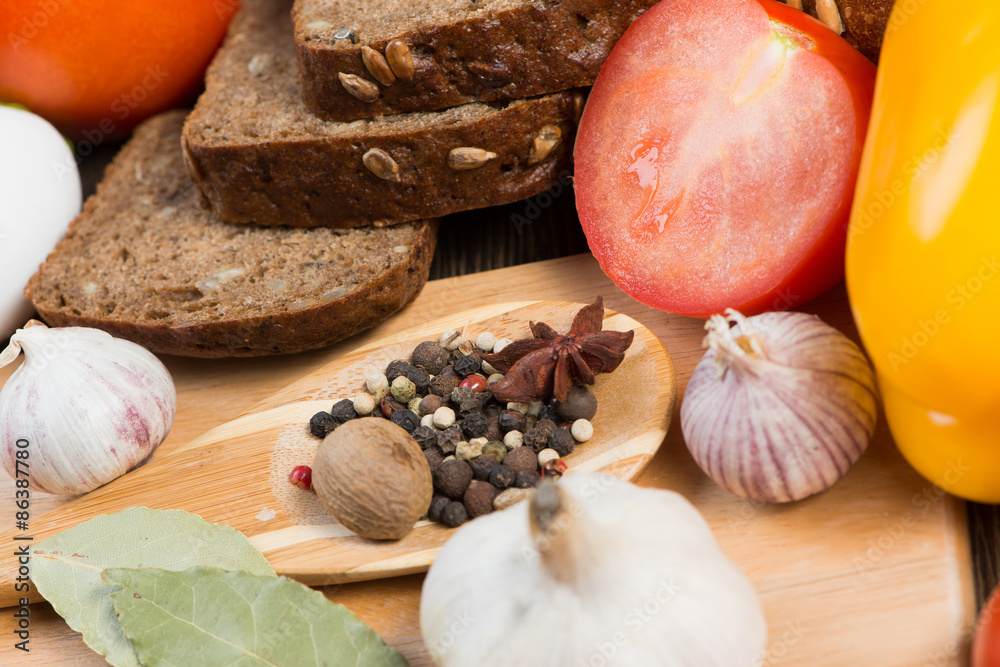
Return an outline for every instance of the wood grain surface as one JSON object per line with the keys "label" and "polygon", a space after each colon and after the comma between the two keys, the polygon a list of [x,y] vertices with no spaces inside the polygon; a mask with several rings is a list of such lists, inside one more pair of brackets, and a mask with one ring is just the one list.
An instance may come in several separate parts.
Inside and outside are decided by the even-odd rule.
{"label": "wood grain surface", "polygon": [[[975,609],[965,504],[938,492],[903,462],[882,421],[870,449],[842,481],[822,495],[788,506],[763,506],[733,497],[712,484],[694,465],[676,424],[638,483],[672,489],[682,493],[705,513],[724,551],[742,567],[759,591],[769,623],[769,652],[762,665],[869,665],[881,667],[964,664]],[[613,287],[590,256],[578,256],[429,283],[415,303],[375,330],[327,350],[277,359],[202,361],[170,358],[166,361],[178,384],[178,419],[168,440],[155,455],[161,458],[212,427],[236,417],[292,381],[365,343],[474,304],[529,298],[588,302],[601,293],[608,307],[631,316],[652,330],[673,356],[681,391],[701,355],[702,322],[646,309]],[[420,575],[325,588],[327,596],[350,607],[406,655],[413,665],[428,665],[417,623]],[[10,641],[0,647],[0,664],[86,665],[103,663],[44,605],[32,608],[32,653],[17,654]],[[839,288],[809,304],[806,309],[856,338],[843,289]],[[57,506],[58,500],[34,496],[32,514]],[[12,503],[12,484],[0,487],[0,502]],[[4,613],[0,634],[11,638],[11,616]],[[208,486],[225,480],[205,479]]]}
{"label": "wood grain surface", "polygon": [[[501,304],[464,311],[373,342],[338,357],[256,405],[250,413],[215,427],[165,455],[161,453],[139,469],[32,520],[31,534],[36,542],[91,518],[137,506],[159,509],[181,509],[240,531],[265,555],[277,572],[313,586],[425,572],[452,531],[440,524],[422,521],[400,541],[377,541],[360,538],[335,520],[315,495],[290,486],[287,475],[296,465],[311,465],[320,441],[308,432],[309,417],[362,390],[370,368],[384,369],[393,359],[406,358],[418,344],[450,329],[460,330],[467,341],[486,331],[511,340],[530,337],[527,321],[544,321],[560,331],[567,331],[581,305],[557,301]],[[593,421],[596,436],[565,458],[572,472],[604,472],[632,481],[644,470],[663,441],[672,417],[676,393],[676,380],[670,357],[656,336],[630,317],[606,310],[603,329],[634,332],[634,340],[616,373],[599,375],[593,389],[602,409]],[[20,596],[15,592],[18,562],[0,558],[0,607],[16,605]],[[14,544],[20,532],[14,527],[0,532],[0,544]],[[225,479],[225,484],[205,485],[205,479]],[[636,397],[631,387],[647,388]],[[72,555],[84,564],[86,555]]]}

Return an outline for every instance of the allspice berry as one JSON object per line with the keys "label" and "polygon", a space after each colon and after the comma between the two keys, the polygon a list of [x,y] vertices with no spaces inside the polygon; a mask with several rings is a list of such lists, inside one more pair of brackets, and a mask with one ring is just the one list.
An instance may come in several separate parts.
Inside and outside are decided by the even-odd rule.
{"label": "allspice berry", "polygon": [[581,419],[592,420],[596,413],[598,405],[596,396],[586,387],[581,385],[575,385],[569,389],[566,400],[556,404],[556,411],[563,420],[571,422]]}
{"label": "allspice berry", "polygon": [[313,462],[312,485],[321,501],[341,523],[359,535],[374,539],[401,539],[429,509],[433,491],[431,471],[424,454],[405,430],[386,420],[369,418],[350,420],[325,438],[318,449]]}
{"label": "allspice berry", "polygon": [[536,454],[531,448],[525,447],[518,447],[507,453],[502,462],[503,464],[516,473],[522,470],[529,470],[533,471],[537,470],[538,463]]}
{"label": "allspice berry", "polygon": [[461,499],[473,478],[473,469],[467,462],[456,459],[443,462],[433,474],[433,486],[437,492],[454,499]]}
{"label": "allspice berry", "polygon": [[411,359],[411,363],[415,366],[422,367],[429,373],[437,376],[448,363],[450,359],[449,353],[442,347],[438,341],[425,341],[417,345],[412,354]]}
{"label": "allspice berry", "polygon": [[470,484],[463,497],[463,503],[470,517],[475,518],[490,513],[494,510],[493,502],[498,494],[498,490],[489,482],[474,480]]}

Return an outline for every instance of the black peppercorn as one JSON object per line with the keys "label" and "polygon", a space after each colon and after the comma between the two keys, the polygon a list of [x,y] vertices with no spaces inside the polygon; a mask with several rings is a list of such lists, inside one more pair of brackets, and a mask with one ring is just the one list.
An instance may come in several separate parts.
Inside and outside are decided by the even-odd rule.
{"label": "black peppercorn", "polygon": [[437,433],[434,429],[424,426],[419,426],[412,431],[411,435],[413,438],[422,449],[426,449],[431,446],[437,444]]}
{"label": "black peppercorn", "polygon": [[538,464],[538,459],[536,454],[532,449],[523,446],[512,449],[504,458],[502,463],[514,471],[515,473],[521,470],[537,470]]}
{"label": "black peppercorn", "polygon": [[452,391],[450,397],[452,402],[457,405],[460,413],[468,413],[481,410],[485,400],[484,392],[476,392],[469,387],[463,387],[459,386]]}
{"label": "black peppercorn", "polygon": [[500,430],[504,433],[514,430],[524,432],[527,421],[525,414],[517,410],[505,410],[500,414],[499,421]]}
{"label": "black peppercorn", "polygon": [[474,480],[470,484],[463,497],[463,503],[470,517],[474,518],[488,514],[494,511],[493,501],[498,494],[498,490],[494,486],[487,482]]}
{"label": "black peppercorn", "polygon": [[408,361],[396,359],[390,362],[386,369],[385,374],[390,385],[399,376],[408,376],[408,372],[415,367]]}
{"label": "black peppercorn", "polygon": [[448,497],[441,495],[435,494],[432,499],[428,512],[428,518],[433,521],[440,521],[442,512],[444,509],[451,501]]}
{"label": "black peppercorn", "polygon": [[452,366],[447,366],[429,382],[429,390],[435,395],[445,398],[449,397],[454,389],[460,385],[461,378],[454,370]]}
{"label": "black peppercorn", "polygon": [[469,517],[466,509],[462,502],[454,501],[448,504],[441,513],[441,523],[450,528],[458,527],[467,521]]}
{"label": "black peppercorn", "polygon": [[429,388],[430,375],[426,370],[412,366],[406,370],[405,376],[414,384],[418,394],[426,394]]}
{"label": "black peppercorn", "polygon": [[503,490],[514,484],[516,473],[508,466],[500,464],[490,473],[489,482],[498,489]]}
{"label": "black peppercorn", "polygon": [[479,456],[469,461],[473,471],[473,475],[474,479],[482,481],[487,481],[492,471],[500,465],[493,456]]}
{"label": "black peppercorn", "polygon": [[428,462],[429,467],[432,474],[442,463],[445,457],[437,447],[429,447],[423,450],[425,457]]}
{"label": "black peppercorn", "polygon": [[461,425],[462,431],[467,439],[477,438],[485,436],[488,428],[488,418],[480,411],[470,413],[462,420]]}
{"label": "black peppercorn", "polygon": [[533,488],[537,485],[541,478],[540,474],[535,470],[520,470],[515,474],[514,486],[517,488]]}
{"label": "black peppercorn", "polygon": [[411,359],[411,363],[416,366],[421,367],[431,374],[437,375],[448,364],[450,357],[449,353],[442,347],[438,341],[425,341],[417,345],[412,354]]}
{"label": "black peppercorn", "polygon": [[549,448],[554,450],[562,457],[566,456],[573,452],[575,445],[575,441],[569,429],[565,427],[561,427],[556,429],[549,435],[547,443]]}
{"label": "black peppercorn", "polygon": [[454,369],[457,374],[463,377],[479,372],[481,369],[481,360],[480,355],[474,352],[464,356],[457,360],[454,365]]}
{"label": "black peppercorn", "polygon": [[395,424],[401,427],[409,433],[412,433],[420,424],[420,418],[412,411],[406,408],[394,411],[390,419]]}
{"label": "black peppercorn", "polygon": [[532,448],[536,453],[548,447],[548,439],[550,434],[556,430],[556,425],[552,420],[544,419],[539,421],[525,432],[523,438],[523,445]]}
{"label": "black peppercorn", "polygon": [[433,474],[433,481],[434,489],[440,493],[454,499],[461,498],[473,478],[473,472],[471,467],[467,462],[456,459],[452,459],[441,463]]}
{"label": "black peppercorn", "polygon": [[330,412],[333,419],[339,423],[344,423],[358,417],[358,415],[354,408],[353,401],[349,399],[343,399],[334,404]]}
{"label": "black peppercorn", "polygon": [[566,421],[571,422],[581,419],[592,420],[596,413],[598,405],[596,396],[586,387],[581,385],[577,385],[570,388],[565,401],[556,403],[556,409],[559,416]]}
{"label": "black peppercorn", "polygon": [[458,443],[465,440],[461,430],[456,424],[442,431],[437,434],[437,445],[441,452],[446,455],[450,455],[455,453]]}
{"label": "black peppercorn", "polygon": [[556,422],[559,418],[557,410],[554,402],[549,402],[544,404],[539,413],[538,417],[539,421],[549,421]]}
{"label": "black peppercorn", "polygon": [[321,411],[311,417],[309,425],[311,434],[316,437],[323,438],[337,427],[338,423],[334,419],[328,412]]}

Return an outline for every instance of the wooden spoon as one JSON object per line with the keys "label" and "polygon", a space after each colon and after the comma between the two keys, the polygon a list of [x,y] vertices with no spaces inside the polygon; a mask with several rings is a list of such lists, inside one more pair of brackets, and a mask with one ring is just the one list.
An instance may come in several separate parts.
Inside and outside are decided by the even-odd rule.
{"label": "wooden spoon", "polygon": [[[445,329],[461,330],[464,341],[486,331],[513,340],[530,336],[528,321],[544,321],[560,332],[567,332],[581,304],[561,302],[531,302],[501,304],[459,313],[368,344],[307,375],[233,421],[218,426],[166,456],[154,458],[144,466],[43,516],[32,518],[34,542],[96,516],[136,506],[186,510],[212,522],[229,525],[246,534],[280,573],[312,586],[424,572],[453,530],[424,520],[400,541],[374,541],[356,536],[327,513],[315,495],[292,486],[287,477],[294,465],[309,464],[320,441],[307,432],[310,416],[364,390],[366,370],[383,370],[392,359],[407,358],[417,343],[436,338]],[[593,389],[599,403],[593,437],[566,458],[569,473],[600,471],[633,480],[647,465],[666,436],[676,396],[676,382],[671,357],[655,335],[637,321],[621,314],[606,310],[603,329],[634,330],[635,338],[618,370],[598,377]],[[0,607],[15,604],[16,559],[5,559],[0,576]],[[13,544],[14,530],[0,534],[0,543]]]}

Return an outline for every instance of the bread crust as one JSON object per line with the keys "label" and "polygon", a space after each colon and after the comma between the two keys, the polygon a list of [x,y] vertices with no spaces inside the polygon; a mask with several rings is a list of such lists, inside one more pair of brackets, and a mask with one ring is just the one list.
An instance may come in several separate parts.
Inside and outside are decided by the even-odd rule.
{"label": "bread crust", "polygon": [[[376,325],[410,302],[426,282],[435,249],[438,221],[416,222],[417,232],[399,261],[376,273],[373,278],[336,297],[318,296],[314,303],[295,309],[276,302],[273,311],[237,317],[204,318],[177,312],[153,322],[111,314],[98,316],[77,297],[66,297],[83,293],[78,283],[84,280],[83,271],[75,268],[85,263],[79,256],[79,234],[110,243],[115,236],[115,219],[134,213],[130,179],[139,174],[154,182],[137,199],[146,198],[149,210],[177,211],[155,219],[158,225],[172,225],[171,215],[197,217],[190,225],[194,228],[201,224],[223,225],[194,204],[195,192],[182,173],[179,155],[179,133],[186,111],[174,111],[152,118],[137,129],[132,150],[127,145],[109,166],[96,194],[88,199],[81,214],[72,222],[68,233],[29,282],[24,292],[46,322],[53,326],[82,326],[102,329],[115,336],[135,341],[156,353],[205,358],[244,357],[293,353],[324,347]],[[178,178],[163,178],[149,162],[160,151],[171,149],[178,153],[170,163],[182,175]],[[140,302],[147,285],[133,284],[131,298]],[[169,274],[171,258],[152,257]],[[125,267],[114,277],[124,282],[129,278]],[[271,235],[287,233],[281,230],[260,230]],[[177,284],[176,289],[193,287],[186,284]],[[249,235],[255,231],[237,227]],[[288,234],[312,233],[289,230]],[[182,255],[176,261],[191,261]]]}
{"label": "bread crust", "polygon": [[[403,112],[440,109],[477,101],[510,100],[592,85],[613,46],[634,20],[657,0],[565,0],[561,2],[526,0],[506,10],[485,10],[453,23],[424,25],[401,34],[367,41],[360,29],[358,42],[332,39],[332,29],[319,36],[308,25],[325,17],[318,0],[296,0],[292,14],[295,22],[295,44],[305,104],[318,116],[330,120],[349,120]],[[389,86],[379,85],[380,97],[373,102],[365,102],[349,94],[339,80],[338,73],[354,74],[376,84],[362,62],[361,47],[368,46],[382,54],[393,37],[407,43],[417,69],[411,82],[399,80]]]}
{"label": "bread crust", "polygon": [[[570,171],[574,133],[585,99],[582,91],[571,91],[490,105],[468,105],[444,111],[397,116],[348,124],[316,120],[302,102],[296,75],[289,0],[244,0],[206,77],[206,87],[182,133],[187,170],[202,194],[202,203],[219,217],[230,222],[272,225],[349,227],[392,224],[520,201],[545,191]],[[495,155],[476,168],[460,171],[449,166],[449,154],[455,148],[478,148]],[[531,161],[534,141],[547,125],[557,127],[561,140],[542,161]],[[365,165],[365,155],[373,149],[392,159],[399,171],[388,181]],[[268,63],[254,73],[253,63]]]}

